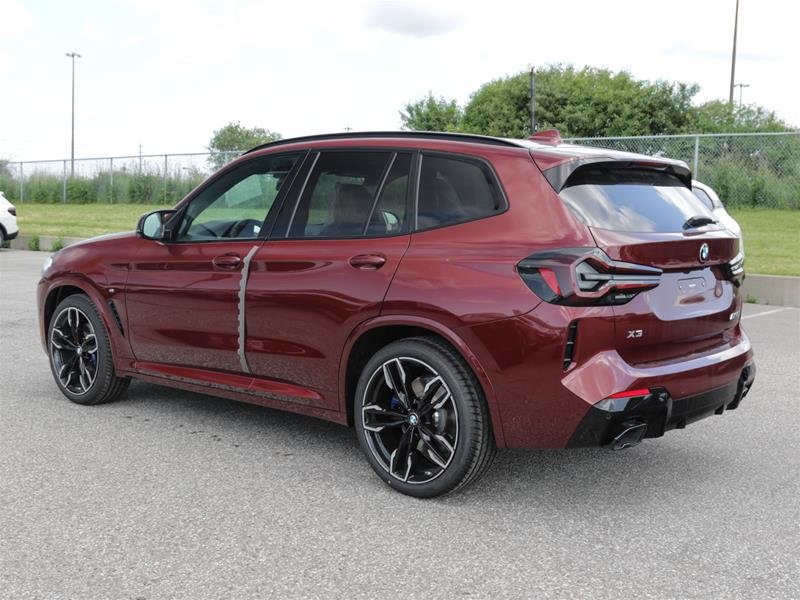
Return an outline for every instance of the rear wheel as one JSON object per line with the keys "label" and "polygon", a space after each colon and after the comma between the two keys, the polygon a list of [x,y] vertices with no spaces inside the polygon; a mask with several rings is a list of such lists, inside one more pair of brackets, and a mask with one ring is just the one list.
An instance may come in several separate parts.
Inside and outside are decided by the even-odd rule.
{"label": "rear wheel", "polygon": [[56,308],[48,329],[48,346],[51,369],[56,383],[63,394],[73,402],[86,405],[95,405],[115,400],[126,390],[131,379],[117,377],[114,370],[109,337],[102,320],[93,303],[83,293],[66,297]]}
{"label": "rear wheel", "polygon": [[380,350],[363,369],[356,391],[354,418],[359,442],[375,472],[390,486],[406,494],[421,497],[434,497],[462,488],[481,476],[490,465],[496,450],[490,427],[488,412],[481,388],[470,370],[458,354],[446,344],[434,338],[420,337],[395,342]]}

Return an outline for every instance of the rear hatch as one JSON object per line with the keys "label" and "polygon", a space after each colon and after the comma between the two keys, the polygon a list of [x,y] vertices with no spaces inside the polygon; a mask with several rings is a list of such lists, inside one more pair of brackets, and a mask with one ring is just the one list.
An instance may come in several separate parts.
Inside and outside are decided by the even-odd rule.
{"label": "rear hatch", "polygon": [[692,193],[690,173],[675,162],[612,160],[582,164],[572,171],[560,187],[559,196],[578,218],[589,227],[598,246],[613,262],[661,269],[660,279],[654,288],[635,294],[629,301],[614,305],[616,348],[631,365],[682,358],[695,353],[705,352],[728,343],[737,330],[741,302],[739,289],[743,276],[738,238],[717,221],[717,217]]}

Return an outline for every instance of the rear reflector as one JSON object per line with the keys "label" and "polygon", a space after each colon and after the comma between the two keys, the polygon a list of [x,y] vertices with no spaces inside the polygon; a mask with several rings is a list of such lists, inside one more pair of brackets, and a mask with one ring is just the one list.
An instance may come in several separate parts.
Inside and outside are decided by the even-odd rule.
{"label": "rear reflector", "polygon": [[610,399],[625,398],[632,397],[645,396],[651,393],[649,389],[644,388],[638,389],[619,392],[608,397]]}

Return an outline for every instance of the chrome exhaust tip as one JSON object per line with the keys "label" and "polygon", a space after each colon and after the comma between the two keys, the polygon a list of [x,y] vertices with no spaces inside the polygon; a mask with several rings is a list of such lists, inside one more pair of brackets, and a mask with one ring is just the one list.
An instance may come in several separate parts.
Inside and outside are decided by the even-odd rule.
{"label": "chrome exhaust tip", "polygon": [[628,421],[619,425],[610,444],[612,450],[621,450],[633,447],[640,443],[644,437],[647,428],[646,423],[640,422],[632,422]]}

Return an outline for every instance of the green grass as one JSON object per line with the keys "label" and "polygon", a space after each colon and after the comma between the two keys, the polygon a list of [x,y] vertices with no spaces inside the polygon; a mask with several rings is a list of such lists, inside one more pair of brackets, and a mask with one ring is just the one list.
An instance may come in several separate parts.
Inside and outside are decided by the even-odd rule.
{"label": "green grass", "polygon": [[753,273],[777,275],[800,275],[800,211],[752,208],[743,209],[730,209],[729,213],[740,223],[743,231],[746,259],[745,266],[746,272]]}
{"label": "green grass", "polygon": [[[20,230],[25,235],[65,237],[87,237],[120,231],[133,230],[140,216],[146,212],[169,207],[164,205],[126,204],[93,204],[79,205],[18,203],[17,207]],[[744,232],[746,256],[746,270],[751,273],[800,276],[800,211],[753,208],[729,210],[740,223]]]}
{"label": "green grass", "polygon": [[83,205],[16,203],[20,233],[26,235],[65,237],[90,237],[114,232],[134,230],[140,216],[153,210],[171,208],[164,205],[130,204],[87,204]]}

